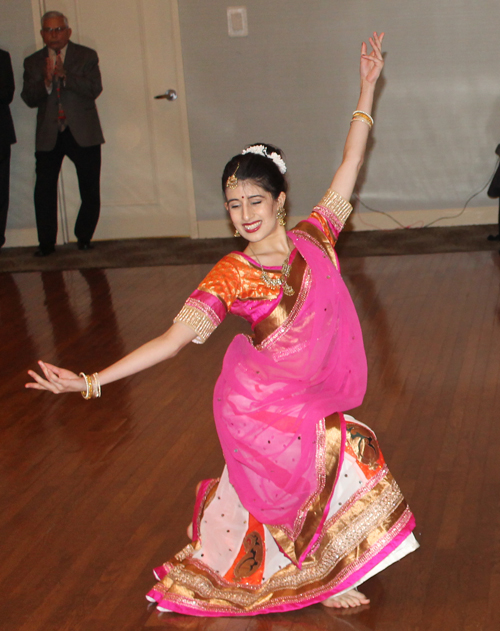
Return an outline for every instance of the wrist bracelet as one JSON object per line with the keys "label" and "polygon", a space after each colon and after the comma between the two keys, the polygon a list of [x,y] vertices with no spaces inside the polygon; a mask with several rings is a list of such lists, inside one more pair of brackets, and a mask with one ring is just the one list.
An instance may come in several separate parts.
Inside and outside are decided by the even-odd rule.
{"label": "wrist bracelet", "polygon": [[83,398],[87,400],[91,399],[92,397],[93,388],[92,383],[91,377],[87,376],[85,373],[81,372],[79,376],[83,377],[86,383],[86,391],[82,391],[81,393]]}
{"label": "wrist bracelet", "polygon": [[363,111],[359,110],[355,110],[353,113],[353,116],[357,115],[361,115],[362,117],[366,117],[372,124],[373,126],[374,120],[371,115]]}
{"label": "wrist bracelet", "polygon": [[93,373],[91,378],[93,387],[93,397],[96,398],[100,398],[101,396],[101,384],[100,384],[98,372],[94,372],[96,373]]}
{"label": "wrist bracelet", "polygon": [[366,119],[362,117],[358,116],[356,116],[352,118],[351,123],[352,125],[352,122],[359,121],[365,123],[370,129],[372,128],[372,124]]}
{"label": "wrist bracelet", "polygon": [[359,110],[355,110],[352,115],[351,123],[356,120],[359,120],[365,122],[370,128],[374,125],[374,120],[371,115],[363,111]]}
{"label": "wrist bracelet", "polygon": [[98,372],[94,373],[90,376],[80,371],[79,376],[84,378],[86,385],[86,390],[81,392],[82,396],[85,400],[89,400],[93,398],[97,398],[101,397],[101,387],[98,375]]}

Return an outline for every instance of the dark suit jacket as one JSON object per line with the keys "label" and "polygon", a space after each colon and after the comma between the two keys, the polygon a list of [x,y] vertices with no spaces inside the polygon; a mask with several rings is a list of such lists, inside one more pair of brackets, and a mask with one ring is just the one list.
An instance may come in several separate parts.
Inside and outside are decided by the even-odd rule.
{"label": "dark suit jacket", "polygon": [[5,148],[16,142],[15,131],[9,105],[12,101],[15,88],[14,79],[10,56],[8,52],[0,50],[0,148]]}
{"label": "dark suit jacket", "polygon": [[[95,100],[102,91],[102,86],[97,54],[93,49],[70,42],[67,48],[64,64],[66,79],[60,90],[62,106],[66,116],[66,121],[77,143],[83,147],[102,144],[104,140],[98,116]],[[23,88],[21,96],[27,105],[33,108],[37,107],[36,151],[51,151],[56,143],[58,131],[58,110],[57,91],[54,84],[51,94],[47,93],[44,80],[44,69],[49,50],[45,47],[24,60]]]}

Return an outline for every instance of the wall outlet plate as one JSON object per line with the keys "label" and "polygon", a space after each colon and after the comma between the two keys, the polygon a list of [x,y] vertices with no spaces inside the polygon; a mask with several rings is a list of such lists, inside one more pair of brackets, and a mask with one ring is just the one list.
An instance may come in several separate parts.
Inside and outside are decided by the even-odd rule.
{"label": "wall outlet plate", "polygon": [[230,37],[241,37],[248,36],[248,29],[247,10],[245,6],[238,7],[227,7],[228,33]]}

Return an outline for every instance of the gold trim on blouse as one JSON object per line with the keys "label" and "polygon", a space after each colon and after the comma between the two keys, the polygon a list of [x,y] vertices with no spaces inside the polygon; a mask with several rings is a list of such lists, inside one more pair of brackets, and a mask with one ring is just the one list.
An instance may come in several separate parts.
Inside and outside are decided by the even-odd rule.
{"label": "gold trim on blouse", "polygon": [[185,304],[174,319],[174,323],[182,323],[194,330],[197,336],[193,341],[195,343],[200,344],[204,343],[215,330],[217,326],[211,319],[196,307]]}
{"label": "gold trim on blouse", "polygon": [[[331,189],[328,190],[317,206],[318,207],[326,209],[332,213],[338,221],[332,221],[340,231],[347,220],[353,209],[352,205],[339,194]],[[330,220],[332,218],[327,216]]]}

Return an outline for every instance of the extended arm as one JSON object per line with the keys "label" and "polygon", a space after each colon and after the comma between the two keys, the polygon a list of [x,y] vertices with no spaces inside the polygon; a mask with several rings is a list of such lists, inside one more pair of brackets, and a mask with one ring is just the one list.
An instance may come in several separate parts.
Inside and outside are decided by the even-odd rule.
{"label": "extended arm", "polygon": [[[352,122],[345,144],[342,163],[333,178],[330,188],[338,193],[346,200],[350,199],[361,167],[363,163],[370,127],[363,121],[358,119]],[[356,110],[371,114],[376,83],[382,71],[384,63],[381,50],[384,33],[379,34],[375,33],[368,39],[373,49],[368,55],[366,43],[362,43],[360,68],[361,90]]]}
{"label": "extended arm", "polygon": [[[175,356],[179,351],[197,336],[196,332],[182,323],[175,323],[162,335],[148,342],[130,353],[115,363],[99,372],[99,382],[104,385],[134,374]],[[44,362],[39,362],[44,377],[31,370],[27,373],[35,380],[26,384],[26,388],[51,391],[56,394],[70,392],[78,392],[85,391],[86,387],[85,380],[72,372]]]}

